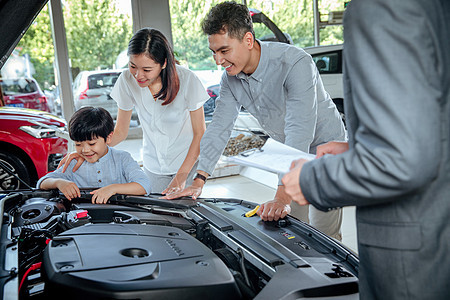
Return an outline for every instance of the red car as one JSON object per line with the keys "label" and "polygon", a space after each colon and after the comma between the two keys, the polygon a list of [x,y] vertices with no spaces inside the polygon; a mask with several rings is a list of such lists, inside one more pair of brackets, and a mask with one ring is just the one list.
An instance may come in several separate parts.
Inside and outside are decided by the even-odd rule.
{"label": "red car", "polygon": [[50,109],[47,102],[47,98],[39,86],[35,79],[31,78],[27,78],[9,79],[2,78],[0,81],[1,88],[3,92],[4,98],[5,106],[8,106],[24,108],[29,108],[43,111],[50,112]]}
{"label": "red car", "polygon": [[[38,179],[47,173],[56,169],[59,162],[67,152],[67,140],[59,136],[67,136],[66,127],[66,121],[60,118],[45,112],[29,109],[24,109],[8,107],[0,107],[0,162],[7,166],[19,177],[33,187]],[[0,190],[13,190],[26,188],[20,181],[6,171],[0,163]]]}

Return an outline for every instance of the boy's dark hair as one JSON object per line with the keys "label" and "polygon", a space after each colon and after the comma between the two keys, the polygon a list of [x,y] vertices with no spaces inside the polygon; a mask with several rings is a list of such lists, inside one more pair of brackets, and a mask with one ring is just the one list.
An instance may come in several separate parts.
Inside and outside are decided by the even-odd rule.
{"label": "boy's dark hair", "polygon": [[231,1],[223,2],[214,6],[203,20],[201,25],[204,33],[208,35],[228,33],[230,37],[242,40],[244,36],[247,32],[251,32],[254,39],[255,35],[252,20],[247,6]]}
{"label": "boy's dark hair", "polygon": [[166,67],[161,71],[162,89],[153,97],[162,99],[165,101],[161,105],[168,105],[174,100],[179,90],[180,83],[176,69],[176,60],[171,46],[165,36],[158,30],[151,28],[142,28],[134,34],[128,45],[128,50],[127,52],[128,56],[144,54],[162,66],[167,62]]}
{"label": "boy's dark hair", "polygon": [[110,113],[103,108],[99,107],[83,107],[76,111],[70,119],[68,128],[70,138],[74,141],[79,142],[91,140],[95,138],[103,138],[106,140],[108,136],[114,129],[114,123]]}

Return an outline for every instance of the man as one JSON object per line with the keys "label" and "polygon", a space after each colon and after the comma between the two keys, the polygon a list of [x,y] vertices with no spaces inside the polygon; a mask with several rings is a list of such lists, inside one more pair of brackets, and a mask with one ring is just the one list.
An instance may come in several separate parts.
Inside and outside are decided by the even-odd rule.
{"label": "man", "polygon": [[[213,53],[217,65],[224,67],[226,71],[222,77],[220,93],[214,115],[201,142],[198,175],[193,184],[182,191],[165,197],[169,199],[190,195],[194,199],[199,196],[206,179],[212,172],[226,145],[241,107],[244,106],[259,122],[265,130],[273,139],[306,152],[314,153],[318,145],[334,140],[346,141],[346,132],[339,114],[329,95],[325,91],[317,69],[310,55],[297,47],[280,43],[264,43],[255,40],[253,27],[248,8],[244,5],[233,2],[224,2],[213,7],[203,22],[202,29],[208,36],[209,47]],[[341,210],[324,213],[311,207],[310,224],[329,235],[340,240],[340,230],[342,214]],[[284,186],[280,184],[276,192],[275,199],[262,205],[258,212],[263,220],[275,220],[289,213],[291,200],[284,192]],[[302,220],[306,218],[298,215]]]}
{"label": "man", "polygon": [[450,0],[353,0],[347,8],[344,23],[344,64],[346,114],[349,133],[349,144],[333,143],[319,147],[318,156],[328,153],[333,154],[306,163],[302,159],[293,163],[294,167],[283,179],[287,193],[300,203],[309,203],[322,210],[349,205],[357,205],[358,248],[360,259],[359,279],[361,299],[450,299],[450,222],[450,132]]}

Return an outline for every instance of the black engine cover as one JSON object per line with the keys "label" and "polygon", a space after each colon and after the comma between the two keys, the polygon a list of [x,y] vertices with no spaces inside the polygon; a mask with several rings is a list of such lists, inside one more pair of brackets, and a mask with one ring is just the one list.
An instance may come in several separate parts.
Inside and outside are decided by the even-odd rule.
{"label": "black engine cover", "polygon": [[48,296],[67,299],[150,299],[241,299],[240,293],[232,275],[226,266],[210,249],[188,234],[178,228],[154,225],[130,224],[90,224],[69,230],[55,237],[46,248],[43,261],[45,276],[49,279],[45,289]]}

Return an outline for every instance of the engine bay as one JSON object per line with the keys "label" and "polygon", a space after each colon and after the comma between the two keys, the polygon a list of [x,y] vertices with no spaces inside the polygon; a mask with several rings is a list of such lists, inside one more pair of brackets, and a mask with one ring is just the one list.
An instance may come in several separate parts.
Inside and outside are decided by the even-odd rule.
{"label": "engine bay", "polygon": [[90,203],[89,190],[83,190],[80,198],[70,201],[56,191],[34,190],[1,195],[2,227],[1,241],[3,266],[1,280],[4,299],[42,299],[46,298],[83,299],[195,299],[298,299],[316,297],[327,299],[338,299],[342,297],[359,299],[357,272],[359,262],[357,256],[341,244],[302,222],[289,216],[276,222],[262,222],[258,216],[245,217],[245,213],[255,207],[256,204],[237,199],[163,200],[154,195],[147,197],[116,195],[103,205]]}

